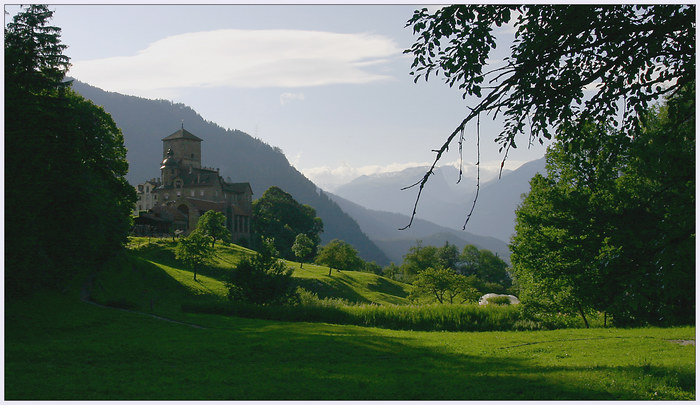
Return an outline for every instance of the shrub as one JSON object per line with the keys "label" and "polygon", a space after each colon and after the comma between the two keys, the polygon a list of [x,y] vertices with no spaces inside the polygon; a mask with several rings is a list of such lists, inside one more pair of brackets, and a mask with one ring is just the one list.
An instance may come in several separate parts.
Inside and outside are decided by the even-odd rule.
{"label": "shrub", "polygon": [[251,258],[245,258],[239,262],[235,269],[231,274],[227,286],[229,290],[228,295],[229,300],[236,301],[245,301],[255,304],[282,304],[294,299],[294,293],[292,281],[292,269],[286,266],[282,261],[275,258],[276,253],[272,240],[263,240],[260,252]]}

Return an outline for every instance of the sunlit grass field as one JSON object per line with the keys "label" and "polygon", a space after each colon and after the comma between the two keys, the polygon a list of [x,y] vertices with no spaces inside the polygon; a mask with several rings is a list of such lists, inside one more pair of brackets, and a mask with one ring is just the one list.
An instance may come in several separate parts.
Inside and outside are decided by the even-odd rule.
{"label": "sunlit grass field", "polygon": [[[198,274],[198,281],[171,257],[172,242],[131,239],[131,254],[115,259],[96,275],[91,285],[77,279],[67,293],[44,293],[19,301],[5,302],[5,395],[7,400],[99,400],[254,400],[258,399],[335,400],[530,400],[695,399],[695,345],[682,344],[695,339],[695,327],[619,329],[605,328],[518,332],[425,332],[322,323],[272,321],[182,311],[183,302],[195,303],[226,302],[225,275],[248,250],[238,246],[217,246],[216,263]],[[356,308],[400,308],[406,301],[407,286],[366,273],[328,271],[325,267],[289,262],[295,269],[294,277],[317,289],[319,296],[336,296],[357,303]],[[86,291],[100,306],[79,300]]]}
{"label": "sunlit grass field", "polygon": [[79,301],[75,295],[50,294],[7,304],[5,332],[5,399],[144,399],[230,399],[384,399],[388,400],[449,399],[695,399],[695,346],[677,344],[673,340],[694,339],[695,327],[626,329],[574,329],[528,332],[417,332],[314,323],[290,323],[196,314],[181,314],[177,319],[205,327],[197,328],[122,310],[100,307]]}

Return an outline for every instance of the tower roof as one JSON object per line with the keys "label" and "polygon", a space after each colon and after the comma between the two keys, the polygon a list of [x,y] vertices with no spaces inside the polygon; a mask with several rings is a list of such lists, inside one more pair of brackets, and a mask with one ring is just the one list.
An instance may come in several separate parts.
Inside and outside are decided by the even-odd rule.
{"label": "tower roof", "polygon": [[182,139],[187,139],[200,142],[204,141],[200,138],[189,132],[183,128],[181,128],[181,129],[166,137],[162,139],[163,141],[167,140]]}

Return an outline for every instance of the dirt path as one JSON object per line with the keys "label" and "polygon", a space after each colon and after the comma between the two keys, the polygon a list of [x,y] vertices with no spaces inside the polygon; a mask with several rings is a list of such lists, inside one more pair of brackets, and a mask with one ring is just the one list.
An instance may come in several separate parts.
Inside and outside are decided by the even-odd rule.
{"label": "dirt path", "polygon": [[184,325],[200,329],[207,329],[206,327],[199,325],[180,321],[168,318],[145,312],[126,309],[100,304],[91,299],[91,293],[96,275],[96,273],[92,273],[86,280],[81,290],[81,301],[93,305],[103,308],[128,312],[148,316],[160,320],[172,323]]}

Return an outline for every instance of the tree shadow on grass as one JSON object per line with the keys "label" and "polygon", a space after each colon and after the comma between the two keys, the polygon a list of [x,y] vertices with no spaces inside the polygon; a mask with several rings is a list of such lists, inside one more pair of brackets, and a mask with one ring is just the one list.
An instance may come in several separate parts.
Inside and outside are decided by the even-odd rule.
{"label": "tree shadow on grass", "polygon": [[332,278],[316,279],[308,279],[294,278],[293,283],[297,286],[317,294],[319,298],[340,298],[357,303],[370,303],[371,301],[367,299],[357,292],[355,288],[347,281],[339,277],[330,277]]}
{"label": "tree shadow on grass", "polygon": [[[464,355],[437,345],[428,346],[418,337],[387,336],[373,328],[283,323],[254,330],[238,330],[237,337],[244,337],[251,344],[240,364],[247,372],[232,389],[247,392],[246,399],[355,400],[579,400],[652,399],[652,392],[631,388],[629,384],[601,383],[604,379],[636,381],[646,378],[648,387],[659,387],[666,399],[676,399],[677,390],[694,397],[695,372],[648,365],[637,367],[574,366],[560,365],[541,366],[524,355]],[[270,374],[269,364],[275,364]]]}
{"label": "tree shadow on grass", "polygon": [[[324,324],[268,322],[248,319],[206,316],[191,317],[205,324],[208,329],[198,329],[120,311],[77,303],[58,306],[60,312],[38,317],[10,316],[6,338],[6,394],[9,399],[214,400],[584,400],[647,399],[654,393],[645,387],[656,389],[662,399],[692,399],[694,395],[694,368],[668,368],[652,363],[639,366],[572,366],[563,361],[545,366],[538,364],[527,348],[500,350],[484,342],[482,349],[457,347],[461,342],[475,342],[472,336],[491,338],[493,334],[474,334],[462,340],[457,333],[404,332]],[[31,303],[21,311],[27,314],[43,313],[43,307]],[[646,382],[641,388],[632,386],[638,381]],[[57,307],[49,301],[44,306]]]}
{"label": "tree shadow on grass", "polygon": [[377,278],[376,281],[368,285],[368,290],[376,292],[381,292],[387,294],[394,295],[403,298],[407,298],[408,294],[401,286],[393,283],[384,278]]}

